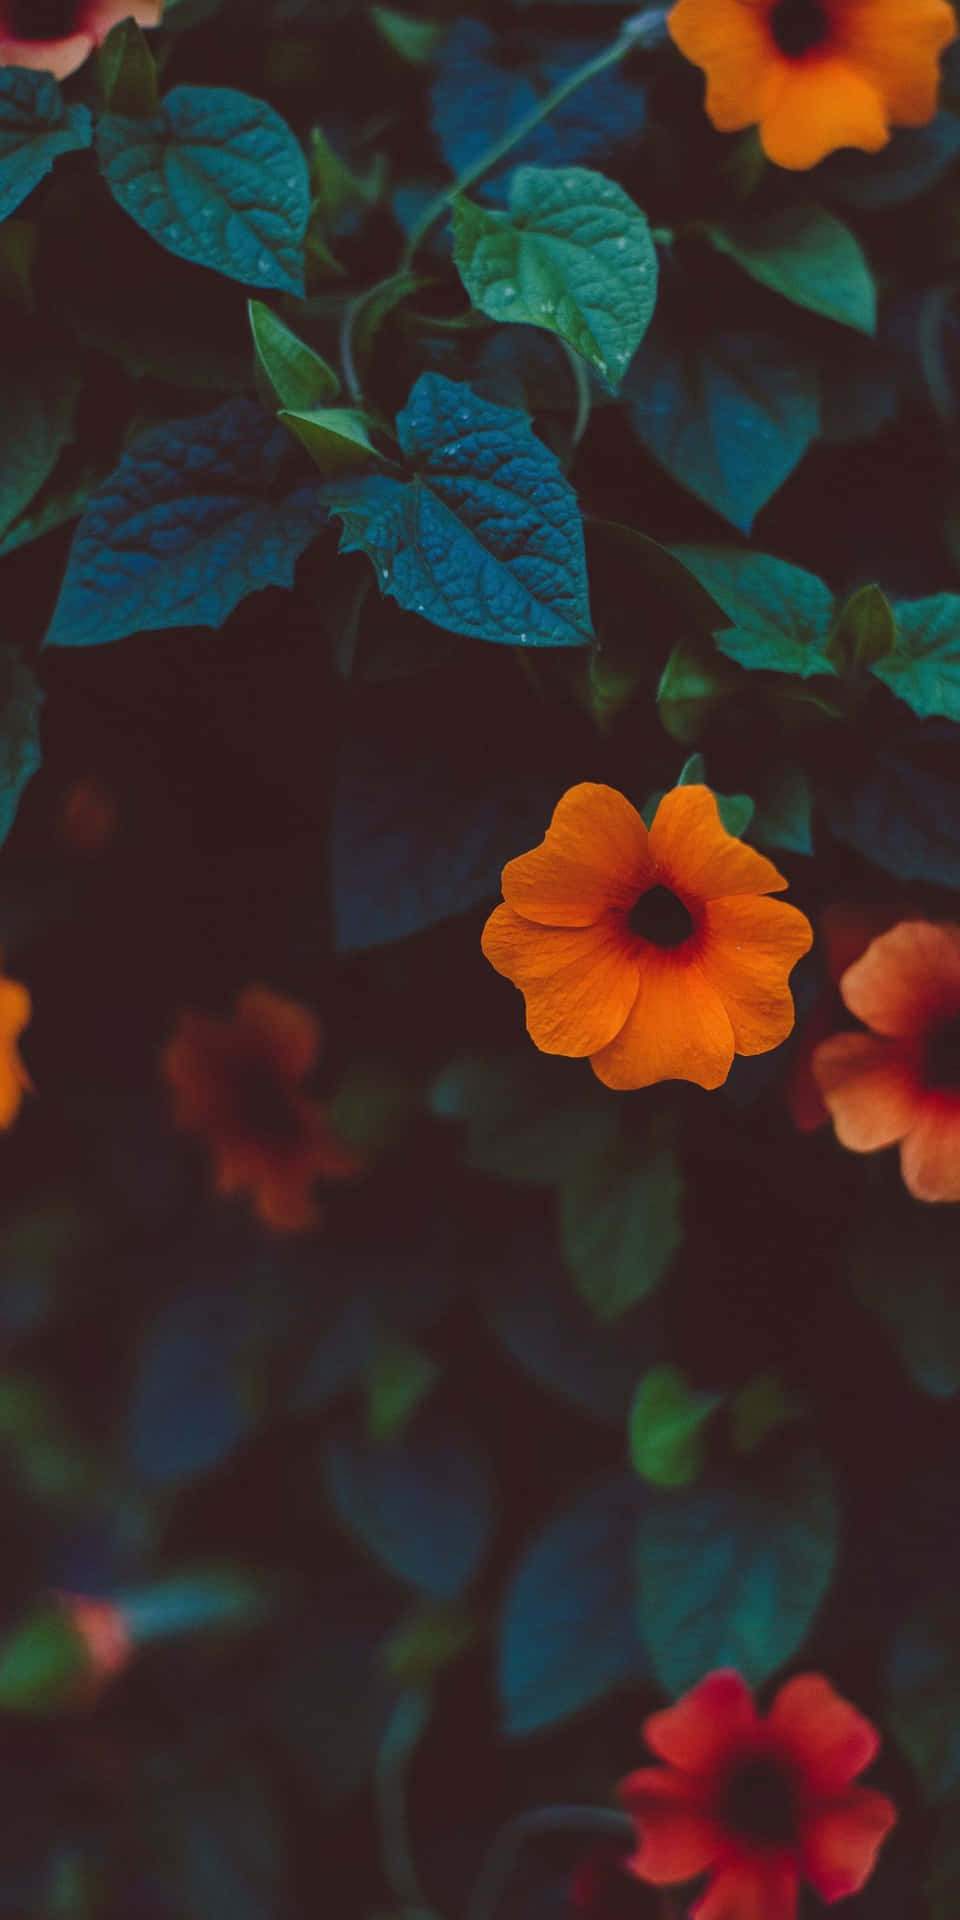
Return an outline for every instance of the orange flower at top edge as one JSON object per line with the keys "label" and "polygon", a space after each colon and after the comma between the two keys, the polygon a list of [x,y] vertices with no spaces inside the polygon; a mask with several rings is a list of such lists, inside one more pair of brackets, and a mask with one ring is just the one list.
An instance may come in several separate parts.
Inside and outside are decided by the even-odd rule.
{"label": "orange flower at top edge", "polygon": [[837,148],[854,147],[874,153],[886,145],[892,126],[922,126],[937,112],[938,56],[958,33],[950,0],[679,0],[668,16],[669,31],[680,52],[707,75],[706,110],[715,127],[727,133],[757,124],[764,151],[779,167],[809,169]]}
{"label": "orange flower at top edge", "polygon": [[187,1010],[182,1012],[161,1064],[173,1091],[176,1124],[205,1138],[213,1159],[217,1191],[226,1194],[248,1189],[263,1223],[278,1231],[300,1231],[317,1224],[318,1214],[311,1191],[316,1180],[341,1181],[363,1170],[366,1161],[336,1138],[324,1107],[302,1093],[302,1084],[315,1065],[321,1042],[320,1025],[309,1010],[265,988],[251,987],[240,995],[230,1019],[218,1019]]}
{"label": "orange flower at top edge", "polygon": [[906,920],[872,941],[863,955],[841,976],[840,991],[847,1008],[872,1031],[836,1034],[816,1048],[812,1062],[813,1072],[841,1143],[856,1151],[873,1151],[899,1143],[903,1181],[917,1200],[960,1201],[960,927]]}
{"label": "orange flower at top edge", "polygon": [[880,1742],[872,1725],[818,1674],[798,1675],[780,1688],[765,1719],[759,1717],[749,1688],[737,1672],[722,1670],[712,1673],[673,1707],[650,1716],[643,1725],[646,1742],[667,1765],[640,1769],[620,1784],[620,1799],[638,1824],[640,1846],[630,1865],[640,1879],[662,1887],[710,1874],[708,1888],[691,1909],[691,1920],[795,1920],[800,1883],[807,1882],[828,1904],[861,1890],[872,1872],[880,1845],[898,1817],[893,1802],[876,1790],[853,1783],[875,1756]]}
{"label": "orange flower at top edge", "polygon": [[0,66],[16,66],[46,71],[61,81],[77,70],[117,23],[130,16],[143,28],[154,28],[160,25],[164,0],[0,0]]}
{"label": "orange flower at top edge", "polygon": [[707,1089],[721,1085],[737,1054],[759,1054],[781,1044],[795,1023],[788,973],[813,940],[810,924],[798,909],[765,896],[788,885],[771,862],[724,830],[713,794],[703,785],[681,786],[664,795],[649,831],[635,808],[614,788],[586,783],[571,788],[559,802],[542,845],[508,863],[501,877],[505,901],[486,922],[482,943],[487,960],[525,993],[527,1029],[540,1051],[590,1059],[597,1077],[614,1089],[640,1088],[667,1079],[687,1079]]}

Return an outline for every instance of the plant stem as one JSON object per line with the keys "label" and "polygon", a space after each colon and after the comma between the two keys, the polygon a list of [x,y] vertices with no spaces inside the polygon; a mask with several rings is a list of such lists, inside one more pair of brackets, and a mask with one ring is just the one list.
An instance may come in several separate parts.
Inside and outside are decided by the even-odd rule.
{"label": "plant stem", "polygon": [[559,1806],[554,1808],[538,1809],[518,1816],[501,1829],[483,1863],[467,1909],[467,1920],[494,1920],[509,1876],[520,1848],[527,1839],[545,1833],[583,1831],[630,1844],[635,1842],[635,1826],[628,1816],[606,1808],[587,1806]]}
{"label": "plant stem", "polygon": [[375,1793],[381,1854],[386,1877],[392,1892],[403,1905],[415,1909],[427,1920],[430,1911],[420,1886],[411,1851],[407,1819],[407,1773],[410,1760],[427,1722],[430,1706],[428,1694],[419,1690],[409,1690],[399,1699],[386,1729],[378,1754],[375,1775]]}

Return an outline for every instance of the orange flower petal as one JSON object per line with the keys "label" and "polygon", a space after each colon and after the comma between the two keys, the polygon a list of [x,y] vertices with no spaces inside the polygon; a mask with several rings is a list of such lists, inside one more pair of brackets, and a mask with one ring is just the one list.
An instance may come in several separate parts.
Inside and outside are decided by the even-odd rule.
{"label": "orange flower petal", "polygon": [[919,1118],[923,1099],[903,1049],[891,1041],[870,1034],[847,1034],[835,1035],[816,1048],[812,1063],[814,1076],[831,1115],[838,1138],[843,1145],[857,1152],[873,1152],[902,1140]]}
{"label": "orange flower petal", "polygon": [[732,1026],[722,1002],[694,961],[678,961],[670,951],[651,946],[638,950],[639,985],[631,1011],[611,1043],[591,1053],[591,1064],[597,1077],[609,1087],[623,1090],[640,1088],[673,1079],[688,1080],[710,1090],[722,1084],[729,1074],[735,1052]]}
{"label": "orange flower petal", "polygon": [[833,983],[838,983],[845,972],[861,957],[873,940],[905,918],[903,907],[890,904],[856,904],[836,903],[825,908],[819,919],[818,931],[825,950],[827,970]]}
{"label": "orange flower petal", "polygon": [[859,1891],[870,1877],[881,1845],[897,1820],[897,1808],[888,1797],[872,1789],[855,1787],[838,1804],[810,1817],[804,1824],[802,1872],[825,1901],[833,1902]]}
{"label": "orange flower petal", "polygon": [[683,900],[707,901],[748,894],[760,895],[784,889],[789,884],[769,860],[726,831],[721,821],[714,793],[702,784],[675,787],[661,800],[648,837],[657,879],[674,889]]}
{"label": "orange flower petal", "polygon": [[758,1860],[726,1868],[716,1876],[705,1894],[690,1910],[690,1920],[796,1920],[798,1876],[793,1866],[772,1862],[766,1865]]}
{"label": "orange flower petal", "polygon": [[956,18],[946,0],[863,0],[839,13],[836,32],[846,54],[864,77],[870,79],[882,93],[889,119],[897,124],[915,126],[929,122],[937,112],[940,52],[957,37]]}
{"label": "orange flower petal", "polygon": [[4,976],[0,980],[0,1034],[12,1039],[18,1036],[29,1023],[32,1011],[31,997],[27,988],[18,982]]}
{"label": "orange flower petal", "polygon": [[873,941],[861,958],[848,969],[840,981],[841,994],[848,1008],[865,1024],[880,1034],[900,1037],[922,1035],[960,1009],[960,928],[940,926],[924,921],[903,921]]}
{"label": "orange flower petal", "polygon": [[582,1057],[595,1053],[620,1032],[636,997],[640,972],[639,958],[619,926],[608,924],[573,928],[541,926],[522,918],[506,905],[493,911],[482,932],[482,951],[496,970],[515,983],[525,995],[527,1030],[540,1051]]}
{"label": "orange flower petal", "polygon": [[639,1769],[622,1783],[618,1796],[638,1823],[640,1842],[638,1853],[627,1860],[628,1869],[641,1879],[654,1885],[668,1885],[696,1877],[714,1863],[724,1844],[713,1820],[699,1808],[694,1782],[684,1775],[660,1768]]}
{"label": "orange flower petal", "polygon": [[809,169],[835,149],[849,146],[875,153],[888,143],[889,129],[882,92],[872,78],[859,71],[852,58],[827,57],[806,63],[784,61],[775,94],[760,120],[760,138],[765,152],[774,163],[789,170]]}
{"label": "orange flower petal", "polygon": [[950,1109],[945,1102],[938,1101],[927,1109],[911,1127],[901,1147],[901,1170],[905,1185],[914,1198],[926,1202],[948,1202],[960,1200],[960,1111]]}
{"label": "orange flower petal", "polygon": [[151,29],[160,26],[165,0],[97,0],[91,27],[97,41],[102,41],[113,27],[127,17],[132,17],[142,28]]}
{"label": "orange flower petal", "polygon": [[812,945],[813,933],[808,919],[793,906],[767,898],[737,896],[730,899],[710,901],[704,910],[697,960],[706,979],[720,997],[732,1025],[736,1051],[747,1056],[764,1052],[779,1045],[794,1028],[795,1010],[787,979],[794,964]]}
{"label": "orange flower petal", "polygon": [[46,72],[61,81],[81,67],[95,47],[95,36],[91,30],[53,41],[36,41],[0,36],[0,68],[8,66],[22,67]]}
{"label": "orange flower petal", "polygon": [[758,1722],[751,1691],[740,1675],[732,1669],[720,1669],[707,1676],[673,1706],[650,1715],[643,1723],[644,1739],[654,1753],[685,1773],[697,1776],[711,1776],[736,1746],[755,1732]]}
{"label": "orange flower petal", "polygon": [[801,1674],[786,1682],[777,1693],[768,1716],[768,1727],[801,1767],[814,1794],[829,1798],[843,1791],[874,1760],[880,1744],[878,1733],[866,1717],[837,1693],[826,1678],[817,1674]]}
{"label": "orange flower petal", "polygon": [[322,1038],[319,1022],[310,1010],[268,989],[253,986],[239,996],[236,1005],[236,1017],[242,1032],[256,1037],[258,1050],[280,1076],[297,1083],[310,1072],[315,1064]]}
{"label": "orange flower petal", "polygon": [[763,9],[744,4],[744,0],[679,0],[668,16],[668,29],[681,54],[707,72],[706,110],[713,125],[722,131],[737,131],[759,121],[767,106],[780,64],[772,48]]}
{"label": "orange flower petal", "polygon": [[502,872],[502,890],[506,904],[519,914],[546,926],[583,927],[592,925],[611,909],[629,910],[650,872],[647,830],[637,810],[618,791],[602,784],[582,783],[568,790],[557,804],[542,844],[509,862]]}

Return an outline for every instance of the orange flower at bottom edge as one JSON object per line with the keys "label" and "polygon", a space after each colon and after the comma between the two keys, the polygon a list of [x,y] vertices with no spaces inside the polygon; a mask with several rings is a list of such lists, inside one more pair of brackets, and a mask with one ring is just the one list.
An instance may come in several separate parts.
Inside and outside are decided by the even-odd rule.
{"label": "orange flower at bottom edge", "polygon": [[249,1189],[262,1222],[277,1231],[299,1231],[315,1225],[319,1215],[310,1193],[316,1179],[342,1180],[362,1171],[366,1161],[336,1138],[324,1107],[303,1094],[300,1087],[314,1067],[321,1045],[320,1026],[311,1011],[265,988],[251,987],[240,995],[228,1020],[183,1011],[162,1060],[163,1071],[173,1090],[175,1119],[179,1126],[204,1137],[213,1157],[217,1190],[225,1194]]}
{"label": "orange flower at bottom edge", "polygon": [[674,1706],[647,1718],[643,1731],[648,1744],[667,1766],[640,1769],[621,1783],[619,1798],[637,1822],[640,1846],[630,1865],[640,1879],[662,1887],[709,1875],[709,1886],[691,1910],[691,1920],[795,1920],[800,1883],[807,1882],[828,1904],[859,1891],[870,1877],[879,1848],[898,1816],[893,1802],[876,1790],[853,1784],[875,1756],[879,1743],[874,1727],[818,1674],[798,1675],[780,1688],[765,1719],[758,1715],[750,1690],[738,1673],[723,1669],[709,1675]]}
{"label": "orange flower at bottom edge", "polygon": [[813,941],[809,922],[796,908],[765,896],[788,885],[771,862],[724,830],[713,794],[703,785],[681,786],[664,795],[649,831],[631,802],[608,786],[583,783],[561,797],[541,846],[509,862],[501,877],[505,901],[486,922],[481,945],[489,962],[525,993],[527,1030],[541,1052],[589,1058],[596,1076],[613,1089],[639,1088],[669,1079],[685,1079],[711,1090],[726,1080],[735,1054],[761,1054],[782,1042],[795,1022],[788,972]]}
{"label": "orange flower at bottom edge", "polygon": [[77,70],[117,23],[130,16],[143,28],[158,28],[163,10],[163,0],[0,0],[0,67],[15,66],[45,71],[61,81]]}
{"label": "orange flower at bottom edge", "polygon": [[960,927],[906,920],[872,941],[863,956],[843,974],[839,987],[846,1006],[871,1032],[838,1034],[820,1044],[813,1054],[812,1069],[842,1145],[864,1153],[899,1144],[903,1181],[914,1198],[931,1202],[960,1200]]}
{"label": "orange flower at bottom edge", "polygon": [[17,1041],[31,1019],[32,1007],[30,994],[24,985],[0,974],[0,1130],[8,1130],[17,1118],[22,1104],[24,1093],[33,1091],[33,1084],[22,1060]]}
{"label": "orange flower at bottom edge", "polygon": [[758,124],[762,146],[771,161],[787,169],[809,169],[837,148],[854,147],[874,153],[886,145],[892,126],[920,126],[930,121],[937,111],[938,55],[957,36],[957,24],[949,0],[679,0],[668,16],[669,31],[680,52],[707,75],[706,109],[713,125],[727,133]]}

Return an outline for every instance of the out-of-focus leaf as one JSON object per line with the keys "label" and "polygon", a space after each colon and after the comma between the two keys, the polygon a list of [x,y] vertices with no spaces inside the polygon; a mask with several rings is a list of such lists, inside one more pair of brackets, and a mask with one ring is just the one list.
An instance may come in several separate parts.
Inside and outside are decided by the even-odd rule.
{"label": "out-of-focus leaf", "polygon": [[630,1411],[628,1432],[632,1462],[641,1477],[657,1486],[669,1488],[687,1486],[698,1477],[702,1467],[702,1437],[705,1426],[722,1402],[722,1396],[696,1393],[690,1387],[685,1375],[675,1366],[663,1365],[648,1372],[637,1388]]}
{"label": "out-of-focus leaf", "polygon": [[0,416],[3,422],[3,461],[0,470],[0,538],[26,509],[52,473],[62,450],[72,437],[74,416],[81,383],[78,368],[66,358],[35,348],[28,354],[18,352],[0,362]]}
{"label": "out-of-focus leaf", "polygon": [[922,1391],[946,1400],[960,1392],[960,1293],[955,1282],[960,1260],[960,1225],[952,1208],[933,1207],[912,1201],[896,1181],[879,1203],[875,1195],[855,1235],[852,1252],[852,1281],[862,1302],[880,1318],[898,1349],[910,1380]]}
{"label": "out-of-focus leaf", "polygon": [[55,1711],[68,1703],[89,1672],[89,1655],[85,1641],[66,1613],[54,1606],[36,1612],[0,1644],[0,1711],[29,1714]]}
{"label": "out-of-focus leaf", "polygon": [[434,1384],[440,1371],[436,1362],[413,1342],[396,1338],[378,1342],[367,1382],[367,1412],[369,1433],[375,1441],[392,1440],[399,1434]]}
{"label": "out-of-focus leaf", "polygon": [[730,624],[717,630],[714,641],[720,650],[745,668],[794,674],[804,678],[813,675],[836,676],[836,668],[826,651],[833,609],[833,597],[824,583],[811,573],[771,556],[736,547],[680,545],[672,549],[723,609]]}
{"label": "out-of-focus leaf", "polygon": [[489,1542],[495,1515],[495,1492],[488,1461],[468,1432],[425,1416],[396,1441],[378,1444],[358,1439],[331,1442],[324,1461],[328,1492],[341,1518],[392,1572],[436,1599],[450,1602],[462,1594],[479,1568]]}
{"label": "out-of-focus leaf", "polygon": [[886,1678],[889,1720],[893,1733],[906,1752],[923,1788],[924,1799],[938,1805],[960,1791],[960,1654],[957,1647],[953,1604],[938,1597],[919,1614],[902,1624],[889,1654]]}
{"label": "out-of-focus leaf", "polygon": [[161,1309],[147,1329],[133,1386],[129,1443],[134,1467],[153,1486],[172,1486],[217,1468],[240,1444],[252,1427],[253,1411],[246,1398],[240,1360],[246,1331],[236,1303],[224,1289],[199,1289],[195,1285]]}
{"label": "out-of-focus leaf", "polygon": [[822,784],[819,796],[829,828],[839,839],[902,881],[923,880],[955,888],[960,870],[960,784],[916,764],[907,754],[877,753],[866,765],[857,760]]}
{"label": "out-of-focus leaf", "polygon": [[0,646],[0,845],[5,840],[13,825],[23,790],[42,764],[40,740],[40,717],[43,695],[33,672],[13,649]]}
{"label": "out-of-focus leaf", "polygon": [[470,1169],[521,1184],[553,1184],[572,1174],[585,1156],[611,1143],[616,1129],[617,1113],[596,1082],[585,1078],[582,1070],[571,1063],[531,1052],[506,1056],[459,1056],[438,1074],[431,1091],[431,1107],[436,1116],[464,1123],[464,1162]]}
{"label": "out-of-focus leaf", "polygon": [[683,1185],[677,1162],[670,1150],[661,1150],[645,1161],[631,1162],[624,1153],[616,1152],[587,1159],[565,1182],[560,1193],[561,1234],[564,1253],[582,1296],[602,1320],[613,1320],[658,1285],[682,1240],[680,1213]]}
{"label": "out-of-focus leaf", "polygon": [[814,204],[799,202],[767,215],[709,227],[712,244],[732,257],[748,274],[796,304],[871,335],[876,329],[876,288],[871,271],[858,239],[841,221]]}

